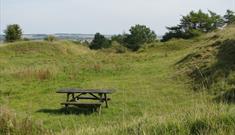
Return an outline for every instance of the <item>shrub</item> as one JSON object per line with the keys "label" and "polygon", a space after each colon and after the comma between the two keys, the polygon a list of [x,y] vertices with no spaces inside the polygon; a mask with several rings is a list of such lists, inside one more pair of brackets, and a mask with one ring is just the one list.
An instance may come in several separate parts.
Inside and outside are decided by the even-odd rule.
{"label": "shrub", "polygon": [[98,50],[97,49],[107,48],[111,47],[111,41],[106,38],[104,37],[106,36],[99,34],[101,33],[96,33],[94,38],[91,43],[89,47],[92,49]]}
{"label": "shrub", "polygon": [[156,40],[156,35],[154,31],[153,31],[149,28],[144,25],[134,25],[136,26],[132,26],[130,30],[129,29],[130,33],[131,34],[129,34],[125,37],[124,41],[126,44],[127,48],[132,49],[130,50],[136,51],[145,43],[150,43]]}
{"label": "shrub", "polygon": [[57,40],[55,36],[51,35],[49,35],[45,38],[44,39],[45,41],[52,42],[56,40]]}
{"label": "shrub", "polygon": [[190,133],[190,134],[194,135],[205,134],[209,134],[212,129],[212,128],[209,122],[205,120],[196,120],[195,122],[191,124]]}
{"label": "shrub", "polygon": [[28,38],[23,38],[23,41],[30,41],[30,39]]}
{"label": "shrub", "polygon": [[21,39],[22,35],[22,30],[18,24],[11,24],[13,25],[8,25],[6,30],[4,31],[5,35],[5,41],[8,42],[13,42]]}
{"label": "shrub", "polygon": [[211,11],[207,11],[210,13],[205,13],[200,10],[197,12],[191,11],[188,15],[184,16],[180,19],[180,24],[179,24],[176,26],[171,27],[167,27],[167,28],[169,31],[163,37],[162,41],[167,41],[173,38],[180,38],[187,39],[192,38],[199,35],[202,33],[210,32],[217,29],[219,27],[223,26],[224,24],[224,22],[223,17],[222,17]]}
{"label": "shrub", "polygon": [[120,35],[122,34],[112,36],[111,38],[112,42],[116,42],[115,41],[119,43],[119,44],[123,44],[126,42],[124,41],[127,35],[128,34],[123,33],[125,34]]}
{"label": "shrub", "polygon": [[235,12],[231,11],[232,10],[227,10],[225,15],[224,16],[225,21],[227,24],[231,24],[235,23]]}
{"label": "shrub", "polygon": [[115,41],[113,42],[112,43],[112,48],[114,48],[116,54],[117,53],[124,53],[128,51],[128,49],[126,47]]}

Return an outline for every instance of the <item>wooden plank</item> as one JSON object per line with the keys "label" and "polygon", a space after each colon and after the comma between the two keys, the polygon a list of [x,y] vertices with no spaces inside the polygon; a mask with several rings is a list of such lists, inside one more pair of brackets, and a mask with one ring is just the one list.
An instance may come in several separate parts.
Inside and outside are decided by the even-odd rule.
{"label": "wooden plank", "polygon": [[92,104],[97,105],[95,104],[100,105],[103,103],[97,102],[93,102],[89,103],[85,102],[62,102],[64,103],[60,103],[64,105],[65,104],[77,105],[78,104],[88,104],[88,105]]}
{"label": "wooden plank", "polygon": [[94,107],[99,114],[101,114],[101,107],[102,103],[98,102],[94,103],[87,103],[73,102],[63,102],[65,103],[61,103],[61,105],[65,105],[67,111],[69,105],[73,105],[79,107]]}
{"label": "wooden plank", "polygon": [[106,106],[107,109],[108,107],[108,101],[107,103],[108,99],[106,94],[103,95],[105,96],[104,99]]}
{"label": "wooden plank", "polygon": [[[84,96],[82,97],[77,98],[80,99],[87,99],[96,100],[100,100],[94,97],[88,97]],[[107,100],[112,100],[109,98],[107,98]],[[105,100],[105,98],[102,98],[102,100]]]}
{"label": "wooden plank", "polygon": [[60,89],[55,93],[72,93],[70,94],[75,93],[86,93],[101,94],[110,94],[114,92],[113,90],[103,89],[85,89],[71,88],[62,88],[64,89]]}
{"label": "wooden plank", "polygon": [[87,103],[73,102],[64,102],[60,104],[63,105],[73,105],[85,107],[93,107],[91,106],[95,107],[98,107],[102,105],[103,104],[99,102],[93,103]]}

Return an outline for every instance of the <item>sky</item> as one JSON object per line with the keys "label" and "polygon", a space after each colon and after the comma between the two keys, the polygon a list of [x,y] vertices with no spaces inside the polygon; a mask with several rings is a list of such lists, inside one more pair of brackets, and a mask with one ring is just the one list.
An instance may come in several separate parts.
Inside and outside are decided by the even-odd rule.
{"label": "sky", "polygon": [[185,15],[192,10],[197,10],[201,9],[204,11],[211,10],[219,14],[223,15],[227,9],[235,10],[235,0],[0,0],[0,33],[2,34],[7,25],[12,24],[19,24],[25,34],[35,34],[71,33],[93,34],[97,32],[104,34],[117,34],[125,32],[128,32],[130,27],[136,24],[141,24],[146,25],[156,32],[157,35],[163,35],[166,31],[166,26],[172,26],[178,24],[182,15]]}

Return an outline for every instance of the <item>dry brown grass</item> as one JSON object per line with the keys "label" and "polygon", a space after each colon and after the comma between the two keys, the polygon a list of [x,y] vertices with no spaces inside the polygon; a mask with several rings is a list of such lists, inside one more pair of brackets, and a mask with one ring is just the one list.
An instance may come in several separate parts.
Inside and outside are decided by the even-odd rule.
{"label": "dry brown grass", "polygon": [[44,80],[51,79],[55,76],[55,72],[50,69],[47,68],[43,69],[39,69],[27,68],[25,69],[21,69],[21,70],[14,73],[13,76],[17,78],[24,79],[35,79],[43,81]]}
{"label": "dry brown grass", "polygon": [[5,107],[1,106],[0,107],[0,134],[3,135],[37,135],[42,134],[47,135],[45,134],[50,134],[53,132],[50,132],[44,129],[43,126],[43,122],[41,121],[36,121],[38,122],[33,121],[30,117],[23,118],[19,118],[13,111]]}

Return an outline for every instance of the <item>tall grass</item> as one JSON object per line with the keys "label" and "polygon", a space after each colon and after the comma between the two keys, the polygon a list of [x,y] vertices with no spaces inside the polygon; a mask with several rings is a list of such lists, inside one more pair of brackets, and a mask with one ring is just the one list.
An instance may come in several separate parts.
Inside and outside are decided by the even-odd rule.
{"label": "tall grass", "polygon": [[30,116],[29,116],[25,118],[21,118],[15,113],[9,109],[3,106],[0,106],[0,134],[3,135],[31,135],[48,134],[48,135],[53,133],[51,132],[50,132],[43,128],[43,123],[41,122],[36,122],[31,119]]}
{"label": "tall grass", "polygon": [[169,115],[156,116],[147,114],[145,114],[141,117],[137,117],[130,121],[124,121],[121,123],[113,125],[109,125],[100,127],[93,127],[89,125],[84,125],[76,129],[70,130],[72,129],[66,129],[62,130],[59,134],[68,135],[72,134],[77,135],[81,134],[86,135],[102,134],[119,135],[190,135],[225,135],[223,134],[229,135],[233,135],[235,132],[235,116],[226,112],[228,108],[221,104],[218,105],[214,104],[208,103],[208,101],[201,101],[205,102],[203,106],[200,102],[191,107],[193,108],[180,108],[173,113]]}

